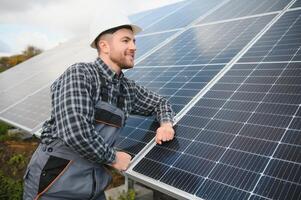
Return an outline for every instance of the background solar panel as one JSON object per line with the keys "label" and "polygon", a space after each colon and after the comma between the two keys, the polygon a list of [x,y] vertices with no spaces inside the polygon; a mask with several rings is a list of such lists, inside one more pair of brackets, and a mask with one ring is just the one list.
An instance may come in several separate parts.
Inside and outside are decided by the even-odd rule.
{"label": "background solar panel", "polygon": [[[265,42],[269,43],[268,37],[273,45],[268,47],[269,51],[263,54],[267,59],[274,47],[278,47],[283,38],[291,38],[293,53],[286,57],[287,62],[271,63],[258,62],[254,63],[243,63],[235,64],[178,122],[176,128],[176,137],[174,141],[160,145],[155,146],[133,167],[133,171],[150,177],[159,184],[164,183],[163,187],[169,185],[195,196],[190,196],[208,199],[301,199],[301,137],[300,133],[301,123],[301,86],[300,82],[301,68],[299,53],[300,45],[297,41],[300,37],[300,29],[296,28],[301,25],[299,19],[301,11],[291,11],[282,16],[261,39],[256,42],[254,48],[263,42],[262,38],[266,38]],[[258,54],[258,58],[254,56],[254,60],[258,61],[265,60]],[[243,62],[246,56],[238,61]],[[294,48],[296,42],[299,49]],[[254,50],[252,48],[245,55]],[[280,29],[282,34],[277,33]]]}
{"label": "background solar panel", "polygon": [[24,127],[21,127],[29,132],[34,133],[40,129],[43,122],[50,117],[50,100],[49,102],[50,93],[49,84],[42,89],[37,92],[30,95],[23,101],[11,107],[10,107],[1,113],[0,118],[2,118],[9,121],[13,124],[15,124],[18,126],[22,125]]}
{"label": "background solar panel", "polygon": [[212,22],[222,20],[237,18],[252,15],[282,10],[291,0],[254,0],[250,1],[246,0],[232,0],[227,3],[211,14],[200,21],[200,24]]}

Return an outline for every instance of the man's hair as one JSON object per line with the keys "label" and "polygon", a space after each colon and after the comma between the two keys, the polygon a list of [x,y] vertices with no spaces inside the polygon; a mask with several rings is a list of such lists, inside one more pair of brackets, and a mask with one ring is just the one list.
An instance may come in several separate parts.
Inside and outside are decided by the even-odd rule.
{"label": "man's hair", "polygon": [[121,26],[115,27],[107,30],[99,34],[96,38],[94,42],[94,43],[96,47],[98,52],[100,52],[100,50],[98,46],[98,43],[102,35],[108,34],[112,34],[119,30],[120,29],[124,29],[122,28],[128,29],[132,31],[133,31],[132,27],[129,25],[123,25]]}

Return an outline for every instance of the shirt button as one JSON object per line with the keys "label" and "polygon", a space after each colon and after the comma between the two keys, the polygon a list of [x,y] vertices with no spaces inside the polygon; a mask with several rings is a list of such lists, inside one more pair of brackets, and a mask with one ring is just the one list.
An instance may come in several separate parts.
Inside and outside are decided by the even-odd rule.
{"label": "shirt button", "polygon": [[50,147],[46,150],[49,152],[53,152],[53,148]]}
{"label": "shirt button", "polygon": [[46,172],[44,171],[43,170],[41,175],[45,177],[46,176]]}

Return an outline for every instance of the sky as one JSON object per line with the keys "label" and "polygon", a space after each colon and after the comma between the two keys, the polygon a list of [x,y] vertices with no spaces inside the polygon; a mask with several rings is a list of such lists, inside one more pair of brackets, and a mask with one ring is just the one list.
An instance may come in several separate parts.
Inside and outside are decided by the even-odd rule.
{"label": "sky", "polygon": [[51,48],[74,37],[79,37],[89,29],[89,23],[95,12],[100,12],[104,15],[110,13],[116,9],[123,12],[128,15],[140,12],[146,10],[162,6],[180,1],[181,0],[28,0],[24,1],[14,0],[0,0],[0,56],[7,56],[20,53],[29,45],[33,45],[44,50],[50,49]]}

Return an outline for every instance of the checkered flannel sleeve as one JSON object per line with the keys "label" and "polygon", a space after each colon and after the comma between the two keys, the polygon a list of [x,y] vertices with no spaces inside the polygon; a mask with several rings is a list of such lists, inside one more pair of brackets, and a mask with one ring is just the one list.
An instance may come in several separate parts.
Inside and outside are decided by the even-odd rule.
{"label": "checkered flannel sleeve", "polygon": [[132,83],[132,87],[134,88],[135,94],[135,99],[133,103],[133,108],[131,113],[134,114],[138,114],[147,116],[149,115],[156,114],[156,116],[157,120],[161,123],[165,122],[169,122],[173,123],[175,114],[171,107],[171,106],[167,100],[163,97],[148,89],[142,86],[140,86],[134,83]]}
{"label": "checkered flannel sleeve", "polygon": [[107,145],[102,137],[97,133],[93,124],[94,120],[94,105],[91,98],[92,94],[92,84],[84,70],[85,66],[82,64],[75,64],[68,69],[62,78],[62,83],[60,87],[55,90],[55,98],[53,102],[55,110],[58,133],[67,145],[86,159],[96,163],[112,163],[115,159],[115,150]]}

